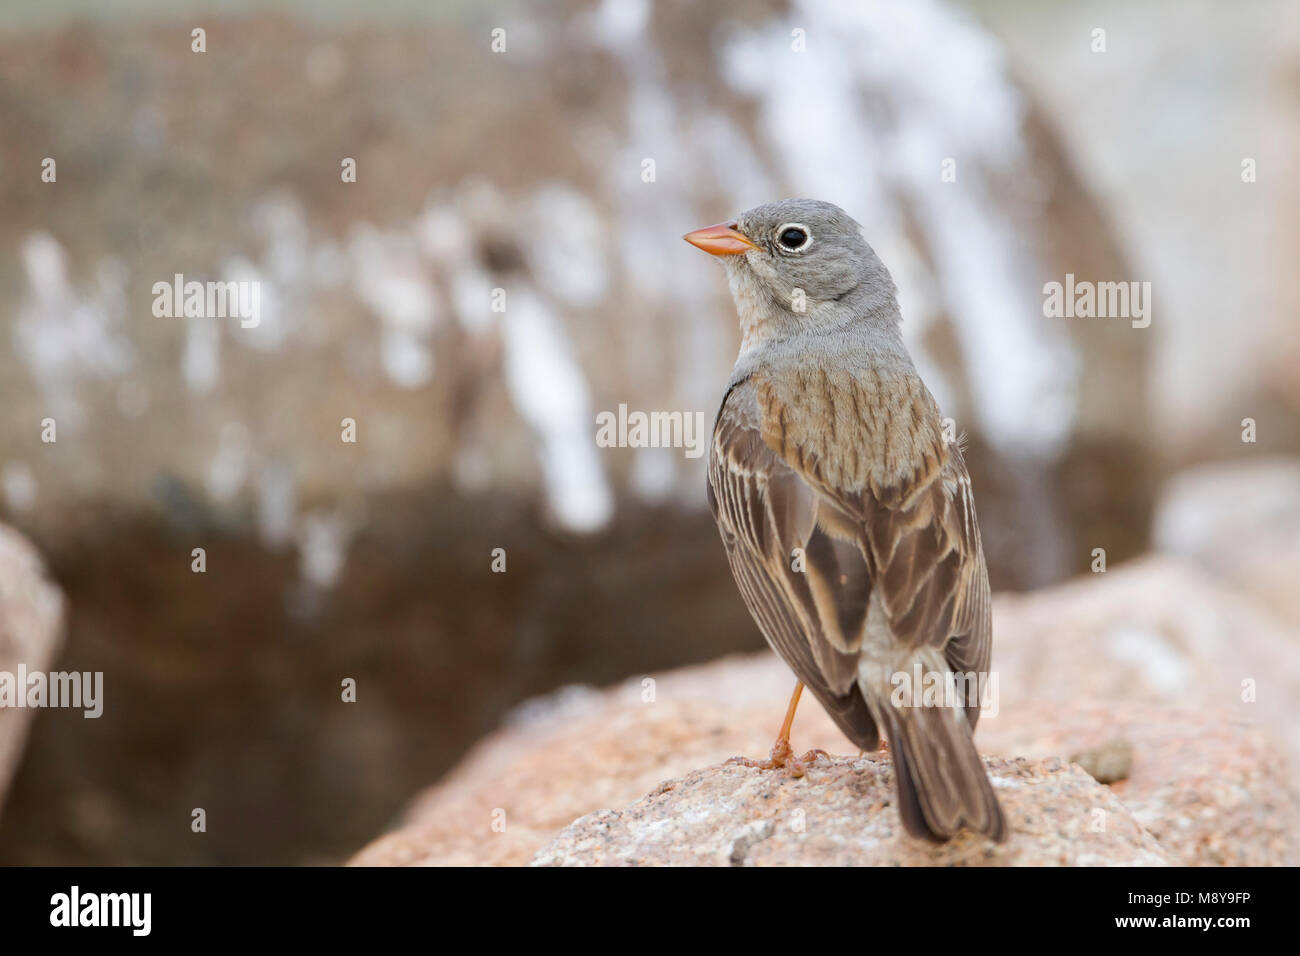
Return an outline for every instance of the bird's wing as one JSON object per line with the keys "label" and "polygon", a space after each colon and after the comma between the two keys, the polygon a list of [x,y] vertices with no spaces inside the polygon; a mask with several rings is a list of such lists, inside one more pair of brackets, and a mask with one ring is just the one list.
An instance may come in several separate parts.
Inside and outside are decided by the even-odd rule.
{"label": "bird's wing", "polygon": [[850,738],[863,749],[875,750],[879,734],[857,686],[857,654],[850,647],[865,625],[870,582],[865,556],[859,545],[835,535],[832,529],[844,520],[836,505],[816,492],[790,465],[765,444],[752,387],[742,382],[727,394],[715,425],[709,463],[709,498],[741,595],[767,640]]}
{"label": "bird's wing", "polygon": [[[864,500],[862,511],[876,591],[893,637],[906,647],[939,647],[949,667],[956,673],[983,675],[988,669],[991,647],[991,599],[969,477],[959,448],[951,444],[940,467],[901,497],[901,504],[888,508],[869,498]],[[966,713],[972,729],[979,716],[978,700],[967,700]]]}
{"label": "bird's wing", "polygon": [[[893,638],[901,648],[936,647],[954,671],[985,673],[990,657],[991,625],[989,587],[968,473],[958,444],[945,442],[935,401],[910,367],[849,373],[814,370],[792,376],[750,378],[759,409],[763,441],[820,499],[835,502],[836,514],[849,517],[848,535],[856,535],[865,559],[866,588],[878,601]],[[966,708],[972,728],[978,716],[978,703]],[[846,650],[857,649],[851,638]]]}

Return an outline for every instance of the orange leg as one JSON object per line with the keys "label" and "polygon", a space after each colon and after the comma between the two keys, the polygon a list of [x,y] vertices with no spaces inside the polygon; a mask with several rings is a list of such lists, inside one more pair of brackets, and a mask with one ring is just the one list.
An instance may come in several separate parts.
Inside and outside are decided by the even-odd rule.
{"label": "orange leg", "polygon": [[804,775],[805,763],[814,763],[820,756],[830,757],[825,751],[818,749],[809,751],[795,760],[790,738],[793,722],[804,686],[802,682],[797,681],[777,738],[772,748],[769,759],[765,761],[757,761],[742,757],[733,758],[729,762],[765,770],[785,768],[796,778]]}

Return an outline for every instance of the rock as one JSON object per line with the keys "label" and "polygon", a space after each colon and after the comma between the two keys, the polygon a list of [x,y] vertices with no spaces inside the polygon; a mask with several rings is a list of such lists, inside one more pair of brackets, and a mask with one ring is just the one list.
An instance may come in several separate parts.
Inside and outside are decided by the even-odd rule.
{"label": "rock", "polygon": [[1110,784],[1126,779],[1131,772],[1132,760],[1132,746],[1128,740],[1121,738],[1116,738],[1088,751],[1071,755],[1070,761],[1077,764],[1098,782],[1105,784]]}
{"label": "rock", "polygon": [[[352,861],[359,865],[523,865],[572,819],[606,808],[628,807],[670,779],[689,779],[699,768],[721,764],[732,755],[765,755],[779,722],[792,680],[783,664],[766,652],[640,679],[604,692],[575,688],[529,706],[514,722],[479,744],[450,777],[413,804],[403,827],[375,841]],[[1133,757],[1129,777],[1109,790],[1141,825],[1160,837],[1163,857],[1179,863],[1277,863],[1295,859],[1296,802],[1277,747],[1265,733],[1229,713],[1147,702],[1027,700],[1004,708],[994,721],[982,721],[977,739],[983,751],[1029,759],[1036,769],[1119,738],[1129,741]],[[841,753],[848,744],[819,706],[807,702],[795,721],[794,743],[798,751],[816,747]],[[1036,824],[1021,835],[1014,819],[1012,844],[1029,837],[1034,847],[1013,846],[1008,860],[1027,860],[1046,851],[1053,832]],[[647,680],[652,680],[653,700],[647,700]],[[1073,820],[1054,833],[1072,832]]]}
{"label": "rock", "polygon": [[970,865],[1169,865],[1171,858],[1111,792],[1065,761],[986,758],[986,765],[1014,832],[1013,838],[1000,846],[980,836],[962,834],[942,847],[906,837],[894,805],[893,763],[883,756],[822,760],[802,778],[727,764],[701,769],[666,783],[626,809],[599,811],[576,820],[539,851],[532,865],[825,865],[829,866]]}
{"label": "rock", "polygon": [[1290,625],[1293,634],[1300,632],[1300,594],[1294,585],[1300,574],[1300,459],[1272,456],[1201,465],[1176,474],[1159,491],[1153,529],[1153,543],[1158,549],[1195,562],[1219,579],[1258,600]]}
{"label": "rock", "polygon": [[[1142,548],[1155,483],[1146,472],[1149,338],[1120,323],[1042,320],[1041,284],[1069,273],[1092,280],[1132,274],[1102,206],[1082,187],[1055,130],[986,30],[954,3],[772,6],[565,3],[546,13],[514,11],[510,57],[488,55],[476,20],[456,15],[397,25],[319,24],[271,14],[209,19],[207,41],[235,58],[216,83],[167,24],[82,23],[60,30],[0,36],[0,59],[23,107],[5,111],[6,169],[41,168],[43,157],[58,157],[59,180],[95,189],[102,203],[12,175],[0,179],[0,280],[10,292],[0,304],[14,347],[0,351],[7,401],[0,408],[0,459],[11,470],[5,496],[31,527],[59,537],[75,531],[70,504],[103,501],[177,522],[256,520],[260,537],[304,552],[308,579],[331,579],[338,561],[311,562],[312,543],[325,533],[346,559],[360,496],[429,485],[527,499],[548,524],[579,533],[611,527],[615,502],[678,503],[702,513],[703,460],[673,448],[595,448],[595,414],[620,407],[712,415],[740,341],[734,310],[718,268],[678,239],[683,232],[771,197],[820,193],[862,217],[908,304],[904,332],[945,410],[971,438],[970,463],[988,522],[984,547],[1007,581],[1023,587],[1069,573],[1084,553],[1071,542],[1107,535],[1130,552]],[[184,277],[262,282],[258,323],[153,315],[154,284]],[[788,112],[809,94],[805,82],[778,86],[754,66],[789,53],[791,14],[820,44],[818,57],[845,67],[818,75],[818,127],[791,149]],[[959,135],[962,188],[935,189],[942,155],[917,160],[915,143],[943,141]],[[385,147],[340,189],[339,144],[368,141],[381,128]],[[31,423],[57,418],[60,455],[51,457]],[[927,55],[937,41],[949,50],[947,83],[937,84]],[[1062,536],[1001,533],[1039,518]],[[477,92],[473,110],[441,78],[449,74]],[[1087,510],[1070,502],[1075,490],[1098,486],[1125,494],[1089,494]],[[981,105],[977,117],[946,94],[950,84]],[[358,446],[340,441],[343,418],[357,422]],[[894,56],[874,64],[859,53],[888,44]],[[509,290],[509,311],[493,310],[495,288]],[[647,156],[659,164],[654,182],[642,181]],[[263,145],[231,152],[235,139]]]}
{"label": "rock", "polygon": [[1117,700],[1077,700],[1012,704],[993,721],[981,721],[977,738],[983,751],[1042,759],[1065,754],[1081,756],[1099,776],[1117,778],[1109,788],[1177,863],[1191,865],[1293,865],[1300,860],[1300,803],[1293,768],[1270,726],[1250,722],[1227,708]]}
{"label": "rock", "polygon": [[[418,787],[441,775],[517,701],[577,681],[597,683],[761,646],[733,585],[705,504],[703,461],[680,448],[596,448],[595,415],[621,406],[711,419],[739,343],[734,308],[719,268],[678,237],[765,198],[814,193],[835,199],[866,221],[907,302],[904,332],[946,412],[971,439],[970,455],[993,573],[1016,587],[1062,575],[1087,553],[1073,543],[1105,536],[1116,554],[1142,548],[1152,499],[1145,371],[1153,340],[1118,323],[1042,319],[1044,281],[1133,275],[1101,202],[1082,186],[1052,124],[987,32],[955,4],[656,4],[563,0],[552,11],[511,11],[509,56],[490,54],[476,10],[386,23],[262,13],[205,19],[211,59],[194,55],[170,22],[89,20],[1,32],[3,170],[35,170],[57,157],[58,185],[25,175],[0,175],[1,302],[0,513],[36,537],[75,609],[68,656],[110,674],[111,710],[90,735],[70,721],[41,721],[0,823],[0,864],[294,864],[351,853]],[[153,315],[154,286],[185,279],[259,282],[260,322]],[[794,146],[784,116],[813,77],[778,85],[757,65],[789,54],[791,15],[814,42],[816,72],[817,133]],[[212,818],[245,822],[178,841],[172,812],[199,792]],[[922,156],[959,132],[960,184],[934,189],[943,155]],[[365,689],[355,709],[323,691],[346,676]],[[936,43],[953,52],[940,84],[928,58]],[[209,573],[189,573],[193,547],[207,549]],[[339,182],[343,157],[359,161],[357,182]],[[509,550],[509,574],[489,569],[496,548]],[[46,417],[57,422],[58,443],[42,441]],[[862,49],[896,50],[886,62],[860,56]],[[657,181],[642,181],[644,159],[658,162]],[[471,110],[446,76],[476,93]],[[948,94],[968,90],[975,114]]]}
{"label": "rock", "polygon": [[1196,565],[1170,557],[1149,557],[1049,589],[1020,596],[1000,596],[995,603],[993,668],[999,679],[999,698],[1005,714],[985,716],[980,731],[991,731],[1021,705],[1035,700],[1047,705],[1086,699],[1108,699],[1122,702],[1119,714],[1136,703],[1162,703],[1173,707],[1205,709],[1227,720],[1266,728],[1294,767],[1300,767],[1300,733],[1293,716],[1300,694],[1300,645],[1293,630],[1265,608]]}
{"label": "rock", "polygon": [[[0,672],[15,676],[22,665],[27,672],[48,671],[61,645],[63,630],[63,600],[59,589],[47,579],[40,556],[28,541],[10,528],[0,525]],[[0,707],[0,811],[10,780],[18,765],[31,721],[37,712],[29,708]]]}

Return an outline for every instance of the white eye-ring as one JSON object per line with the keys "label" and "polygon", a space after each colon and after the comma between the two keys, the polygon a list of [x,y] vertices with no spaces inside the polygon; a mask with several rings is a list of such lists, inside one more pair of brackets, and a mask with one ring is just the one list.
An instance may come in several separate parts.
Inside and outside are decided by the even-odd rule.
{"label": "white eye-ring", "polygon": [[806,226],[800,223],[787,223],[778,227],[775,234],[778,247],[782,250],[788,252],[802,252],[807,250],[811,244],[812,238],[810,231]]}

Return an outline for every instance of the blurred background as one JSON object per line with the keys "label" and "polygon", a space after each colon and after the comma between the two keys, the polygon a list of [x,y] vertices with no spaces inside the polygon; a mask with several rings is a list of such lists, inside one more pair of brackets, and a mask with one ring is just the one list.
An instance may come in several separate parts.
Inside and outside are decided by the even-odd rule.
{"label": "blurred background", "polygon": [[[1111,567],[1154,549],[1180,553],[1258,597],[1294,636],[1300,620],[1287,569],[1300,569],[1300,288],[1300,14],[1289,0],[1247,3],[994,0],[698,2],[214,2],[7,0],[0,24],[0,517],[36,545],[55,587],[21,585],[35,560],[14,537],[0,608],[0,666],[104,672],[104,716],[64,710],[0,713],[0,863],[331,863],[347,858],[521,702],[569,683],[598,684],[764,646],[735,591],[704,497],[704,461],[670,448],[597,448],[595,414],[619,408],[703,413],[711,424],[739,341],[723,272],[679,236],[766,200],[799,194],[836,202],[856,216],[897,281],[909,344],[942,408],[966,434],[994,590],[1026,592],[1092,571],[1098,547]],[[1151,282],[1151,323],[1043,316],[1043,285],[1077,280]],[[262,320],[155,317],[152,285],[186,279],[259,281]],[[209,818],[201,840],[189,828],[196,806]],[[357,702],[340,702],[343,679],[356,680]]]}

